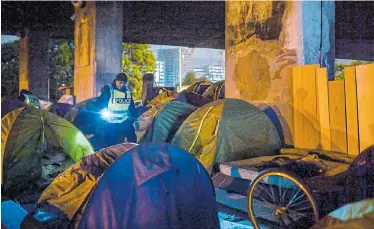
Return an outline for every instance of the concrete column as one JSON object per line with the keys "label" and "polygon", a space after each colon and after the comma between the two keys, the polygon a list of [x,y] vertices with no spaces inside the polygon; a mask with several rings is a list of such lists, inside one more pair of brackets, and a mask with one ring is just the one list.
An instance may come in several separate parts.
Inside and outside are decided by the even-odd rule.
{"label": "concrete column", "polygon": [[123,29],[123,2],[91,2],[87,1],[82,9],[78,5],[75,9],[75,56],[74,83],[74,92],[78,103],[84,100],[97,96],[101,89],[104,85],[112,82],[116,74],[122,71],[122,51]]}
{"label": "concrete column", "polygon": [[225,34],[226,46],[226,67],[225,96],[231,98],[240,98],[252,103],[272,105],[279,118],[284,132],[285,144],[292,144],[292,138],[291,134],[293,122],[292,70],[293,65],[320,64],[328,69],[329,79],[333,79],[334,71],[335,39],[334,31],[335,15],[335,4],[331,1],[257,1],[251,0],[242,2],[230,1],[226,2],[226,30]]}
{"label": "concrete column", "polygon": [[19,90],[26,89],[30,91],[41,99],[48,100],[48,85],[49,75],[48,71],[49,69],[48,48],[48,44],[49,34],[48,32],[25,29],[25,30],[21,32],[20,47],[20,69],[19,86]]}

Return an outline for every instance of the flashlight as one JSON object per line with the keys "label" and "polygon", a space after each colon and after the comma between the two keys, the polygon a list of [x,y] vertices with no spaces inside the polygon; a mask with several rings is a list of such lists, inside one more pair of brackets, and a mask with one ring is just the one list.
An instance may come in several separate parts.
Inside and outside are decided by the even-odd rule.
{"label": "flashlight", "polygon": [[101,117],[105,120],[107,120],[112,117],[112,113],[107,109],[103,109],[100,113],[101,113]]}

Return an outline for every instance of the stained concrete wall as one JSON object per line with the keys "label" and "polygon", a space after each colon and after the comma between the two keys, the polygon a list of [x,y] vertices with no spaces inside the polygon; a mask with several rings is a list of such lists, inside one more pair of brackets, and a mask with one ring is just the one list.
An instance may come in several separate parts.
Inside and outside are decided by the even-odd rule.
{"label": "stained concrete wall", "polygon": [[320,7],[326,3],[316,2],[246,1],[244,2],[226,2],[226,80],[225,87],[226,97],[243,99],[249,102],[257,104],[264,109],[270,109],[277,114],[277,121],[281,123],[284,135],[285,144],[293,145],[293,115],[292,70],[291,66],[321,63],[329,68],[329,72],[333,73],[334,47],[334,2],[327,2],[324,9]]}
{"label": "stained concrete wall", "polygon": [[48,45],[49,33],[47,32],[26,29],[22,32],[22,36],[20,40],[20,71],[19,90],[26,89],[30,91],[41,99],[48,100],[48,90],[49,68],[48,49]]}
{"label": "stained concrete wall", "polygon": [[123,21],[123,2],[86,2],[85,8],[76,8],[75,29],[75,48],[74,93],[78,102],[97,96],[103,86],[113,81],[114,77],[122,70],[122,57]]}

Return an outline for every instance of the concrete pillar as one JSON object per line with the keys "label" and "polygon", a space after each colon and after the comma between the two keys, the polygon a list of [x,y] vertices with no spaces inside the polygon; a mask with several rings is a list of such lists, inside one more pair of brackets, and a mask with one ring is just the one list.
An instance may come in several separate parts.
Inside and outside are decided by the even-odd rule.
{"label": "concrete pillar", "polygon": [[226,2],[226,76],[225,89],[226,97],[243,99],[252,103],[272,105],[279,118],[282,125],[286,144],[292,144],[291,131],[294,127],[286,125],[293,125],[293,111],[291,67],[298,65],[319,64],[328,68],[329,78],[333,79],[334,69],[335,41],[334,29],[335,17],[335,2],[323,1],[256,1],[252,0],[243,2],[230,1]]}
{"label": "concrete pillar", "polygon": [[20,61],[19,90],[26,89],[30,91],[41,99],[48,100],[48,85],[49,75],[48,71],[49,69],[48,48],[48,44],[49,34],[48,32],[25,29],[20,34]]}
{"label": "concrete pillar", "polygon": [[83,8],[76,6],[75,11],[75,32],[74,36],[75,48],[74,91],[78,103],[84,100],[97,96],[101,89],[104,85],[112,82],[116,74],[122,71],[122,51],[123,29],[123,2],[93,2],[87,1]]}

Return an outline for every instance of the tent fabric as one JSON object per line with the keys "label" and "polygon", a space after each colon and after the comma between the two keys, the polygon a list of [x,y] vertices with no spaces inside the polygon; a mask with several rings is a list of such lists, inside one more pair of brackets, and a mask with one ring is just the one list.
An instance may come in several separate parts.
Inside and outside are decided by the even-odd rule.
{"label": "tent fabric", "polygon": [[181,94],[180,92],[176,98],[176,100],[186,103],[188,103],[197,107],[201,107],[213,101],[199,94],[192,92],[182,91]]}
{"label": "tent fabric", "polygon": [[157,114],[154,119],[144,138],[141,139],[141,143],[147,142],[158,143],[170,142],[174,136],[178,129],[182,124],[185,119],[193,112],[198,108],[187,103],[176,101],[172,101],[164,106]]}
{"label": "tent fabric", "polygon": [[5,100],[1,102],[1,118],[2,118],[7,114],[12,111],[18,108],[25,107],[28,105],[22,101],[18,99],[5,99]]}
{"label": "tent fabric", "polygon": [[202,95],[212,100],[217,100],[226,98],[225,97],[225,82],[223,79],[222,81],[218,81],[216,82],[207,89]]}
{"label": "tent fabric", "polygon": [[374,144],[360,153],[354,160],[350,166],[347,171],[346,180],[346,194],[347,202],[353,202],[363,200],[369,198],[374,198]]}
{"label": "tent fabric", "polygon": [[212,85],[212,83],[208,81],[204,80],[205,81],[200,81],[193,84],[186,89],[184,90],[188,93],[195,93],[201,95]]}
{"label": "tent fabric", "polygon": [[[78,225],[83,212],[84,212],[89,197],[98,180],[115,160],[130,149],[137,146],[137,144],[129,143],[124,143],[102,149],[90,155],[85,156],[78,162],[54,179],[54,180],[43,192],[39,199],[37,207],[38,211],[33,211],[40,213],[41,212],[66,216],[67,220],[72,222],[73,224]],[[34,214],[29,216],[34,217]]]}
{"label": "tent fabric", "polygon": [[374,199],[369,199],[361,201],[347,204],[342,207],[335,210],[317,222],[311,229],[363,229],[372,228],[374,224]]}
{"label": "tent fabric", "polygon": [[46,110],[57,115],[61,117],[63,117],[72,109],[73,105],[66,103],[53,103],[53,104],[49,106]]}
{"label": "tent fabric", "polygon": [[219,228],[219,222],[214,190],[212,183],[209,176],[201,164],[193,157],[186,152],[174,146],[165,144],[143,144],[130,150],[113,163],[101,178],[91,196],[79,225],[78,229],[91,228],[109,229],[126,228],[171,228],[178,229]]}
{"label": "tent fabric", "polygon": [[94,153],[92,147],[85,137],[77,128],[67,121],[47,111],[31,107],[24,107],[12,111],[2,118],[2,134],[1,138],[2,144],[2,187],[4,194],[8,196],[19,197],[26,193],[34,192],[49,182],[57,175],[75,162],[80,160],[84,156]]}
{"label": "tent fabric", "polygon": [[145,112],[140,116],[138,118],[134,123],[133,126],[134,124],[135,133],[137,137],[137,142],[140,142],[141,140],[146,134],[148,130],[149,129],[150,129],[154,119],[157,114],[162,108],[165,105],[163,104],[158,104],[160,105],[153,106]]}
{"label": "tent fabric", "polygon": [[65,119],[66,119],[73,124],[80,130],[85,134],[92,134],[96,132],[96,121],[99,121],[100,117],[100,115],[96,107],[96,103],[95,103],[97,98],[92,98],[87,100],[83,101],[75,106],[65,115]]}
{"label": "tent fabric", "polygon": [[150,101],[150,102],[145,106],[150,107],[160,104],[163,104],[175,99],[175,97],[179,94],[175,91],[169,90],[167,90],[161,93]]}
{"label": "tent fabric", "polygon": [[187,118],[175,135],[171,143],[195,155],[209,172],[216,163],[235,161],[262,156],[268,156],[277,154],[280,148],[281,144],[277,131],[270,119],[255,106],[244,101],[236,99],[225,99],[212,102],[198,109]]}

